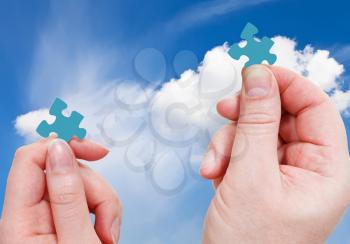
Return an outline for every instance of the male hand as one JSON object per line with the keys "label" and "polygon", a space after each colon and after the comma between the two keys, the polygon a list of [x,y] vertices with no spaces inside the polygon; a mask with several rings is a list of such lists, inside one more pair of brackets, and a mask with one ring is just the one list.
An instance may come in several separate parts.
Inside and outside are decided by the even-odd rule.
{"label": "male hand", "polygon": [[[121,215],[121,206],[117,196],[109,185],[101,178],[86,166],[79,163],[76,158],[93,161],[103,158],[109,152],[102,147],[87,141],[78,141],[74,139],[70,142],[70,147],[65,141],[49,138],[21,148],[17,150],[8,179],[3,213],[0,225],[0,244],[16,244],[20,243],[31,244],[48,244],[52,243],[75,244],[118,243]],[[91,222],[90,212],[96,215],[95,227]]]}
{"label": "male hand", "polygon": [[337,110],[327,95],[313,83],[286,69],[259,65],[243,70],[243,87],[240,95],[235,98],[222,101],[218,105],[218,112],[233,122],[224,127],[214,136],[201,168],[202,177],[213,180],[217,193],[212,201],[205,220],[203,243],[207,244],[212,243],[224,244],[229,243],[247,244],[252,243],[267,244],[274,243],[307,244],[324,243],[342,216],[350,201],[350,163],[346,133],[342,120]]}

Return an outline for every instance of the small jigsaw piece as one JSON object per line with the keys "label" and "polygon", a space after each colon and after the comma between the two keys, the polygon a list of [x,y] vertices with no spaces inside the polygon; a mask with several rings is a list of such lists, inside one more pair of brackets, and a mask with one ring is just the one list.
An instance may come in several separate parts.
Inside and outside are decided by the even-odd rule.
{"label": "small jigsaw piece", "polygon": [[245,63],[245,68],[255,64],[261,64],[265,60],[271,65],[275,63],[277,59],[276,55],[270,53],[270,50],[274,44],[274,43],[271,39],[267,37],[263,37],[261,41],[256,40],[254,36],[258,33],[258,29],[252,23],[247,23],[241,34],[241,38],[247,41],[246,45],[244,47],[240,47],[238,43],[233,45],[230,49],[228,53],[233,59],[238,60],[243,56],[247,56],[249,59],[249,61]]}
{"label": "small jigsaw piece", "polygon": [[41,136],[46,138],[49,137],[51,133],[56,133],[58,138],[62,139],[68,142],[75,136],[81,140],[85,138],[86,134],[86,130],[79,127],[80,124],[84,117],[79,113],[75,111],[72,112],[70,117],[65,117],[62,113],[67,107],[66,103],[60,99],[56,98],[56,99],[50,109],[49,113],[56,117],[54,123],[50,124],[46,121],[42,121],[38,127],[37,131]]}

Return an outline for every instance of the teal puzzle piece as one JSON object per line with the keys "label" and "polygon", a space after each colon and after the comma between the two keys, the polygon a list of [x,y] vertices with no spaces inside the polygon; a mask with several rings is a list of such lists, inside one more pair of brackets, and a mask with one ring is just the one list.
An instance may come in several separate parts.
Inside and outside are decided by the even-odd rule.
{"label": "teal puzzle piece", "polygon": [[245,68],[255,64],[261,64],[265,60],[271,65],[275,63],[277,59],[276,55],[270,53],[270,50],[274,44],[274,43],[271,39],[267,37],[263,37],[261,41],[255,40],[254,35],[258,33],[258,29],[252,23],[247,23],[241,34],[241,38],[247,41],[247,44],[243,47],[239,47],[238,43],[233,45],[229,50],[229,55],[234,59],[239,60],[243,56],[247,56],[249,59],[249,61],[245,63]]}
{"label": "teal puzzle piece", "polygon": [[70,117],[66,117],[61,113],[67,108],[67,104],[57,97],[50,109],[49,113],[57,118],[55,119],[54,124],[48,124],[47,121],[42,121],[38,127],[37,131],[41,136],[46,138],[50,136],[51,133],[56,133],[58,138],[62,139],[68,142],[75,136],[81,140],[85,138],[86,134],[86,130],[82,128],[79,128],[79,126],[84,117],[79,113],[75,111],[72,112]]}

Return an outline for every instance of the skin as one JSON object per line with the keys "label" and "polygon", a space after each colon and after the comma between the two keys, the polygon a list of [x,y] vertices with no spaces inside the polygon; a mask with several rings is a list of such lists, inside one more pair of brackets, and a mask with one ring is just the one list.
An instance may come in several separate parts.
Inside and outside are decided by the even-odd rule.
{"label": "skin", "polygon": [[[204,244],[219,243],[256,243],[263,244],[274,243],[295,244],[324,243],[343,215],[350,202],[350,163],[346,133],[342,119],[329,97],[316,85],[291,71],[278,67],[259,65],[243,70],[243,87],[240,95],[219,102],[217,109],[220,114],[232,122],[220,129],[214,136],[202,164],[201,171],[202,176],[213,181],[216,193],[211,203],[205,220],[203,240]],[[258,89],[249,96],[249,87],[260,86],[268,83],[266,95]]]}
{"label": "skin", "polygon": [[[327,95],[312,83],[288,70],[277,67],[255,66],[243,71],[244,84],[241,94],[237,97],[219,102],[218,107],[219,114],[233,121],[216,133],[210,145],[201,169],[202,176],[213,181],[216,192],[208,211],[204,226],[203,243],[260,243],[278,243],[295,244],[324,243],[342,216],[350,201],[350,162],[345,128],[339,114]],[[0,224],[0,243],[116,243],[119,237],[121,207],[117,196],[107,184],[92,171],[78,162],[76,158],[93,161],[103,158],[109,152],[102,147],[87,141],[72,140],[69,145],[51,138],[18,149],[8,179],[3,214]],[[93,227],[89,216],[90,211],[96,215],[96,223]]]}
{"label": "skin", "polygon": [[[74,139],[68,144],[60,140],[49,138],[18,149],[15,155],[8,179],[2,218],[0,222],[0,243],[10,244],[15,243],[26,243],[30,244],[51,243],[85,243],[89,244],[102,243],[110,244],[118,242],[121,216],[121,205],[117,195],[105,181],[90,169],[78,162],[76,158],[91,161],[99,160],[108,154],[108,150],[87,140],[81,141]],[[90,221],[90,212],[95,214],[95,227]]]}

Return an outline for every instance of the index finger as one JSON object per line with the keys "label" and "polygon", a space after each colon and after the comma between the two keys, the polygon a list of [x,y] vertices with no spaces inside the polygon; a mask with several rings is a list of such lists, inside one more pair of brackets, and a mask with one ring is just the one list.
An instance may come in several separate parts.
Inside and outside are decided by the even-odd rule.
{"label": "index finger", "polygon": [[318,145],[339,145],[344,146],[346,143],[346,135],[344,125],[340,115],[334,104],[329,97],[320,87],[298,74],[285,68],[274,66],[268,66],[273,73],[278,83],[281,96],[281,103],[284,110],[296,117],[296,129],[300,140]]}

